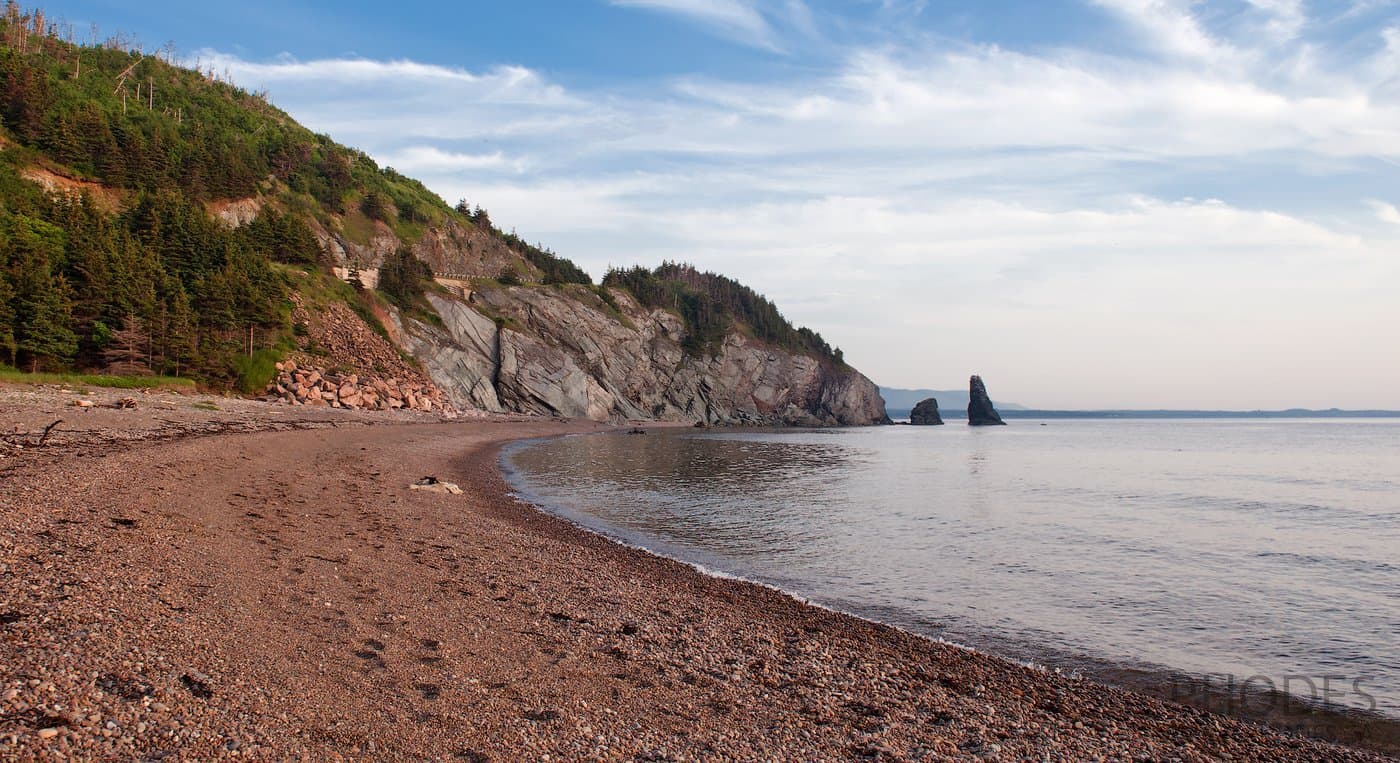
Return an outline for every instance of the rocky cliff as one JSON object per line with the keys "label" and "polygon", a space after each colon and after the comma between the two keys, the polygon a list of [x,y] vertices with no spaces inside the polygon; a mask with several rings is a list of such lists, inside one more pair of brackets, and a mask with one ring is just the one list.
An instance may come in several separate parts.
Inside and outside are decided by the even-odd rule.
{"label": "rocky cliff", "polygon": [[436,273],[473,277],[495,277],[507,271],[530,276],[536,270],[518,254],[497,237],[478,226],[448,219],[437,225],[429,226],[415,242],[403,241],[390,226],[381,221],[364,220],[362,216],[350,216],[349,220],[340,216],[328,216],[329,224],[312,220],[312,230],[321,245],[336,265],[362,269],[377,268],[391,254],[402,246],[406,246]]}
{"label": "rocky cliff", "polygon": [[726,336],[716,354],[689,355],[683,348],[684,323],[670,311],[645,309],[623,289],[610,290],[615,309],[586,286],[561,286],[492,286],[475,290],[464,299],[433,293],[428,300],[442,319],[441,327],[395,314],[394,338],[423,364],[435,383],[460,407],[609,420],[641,419],[729,424],[780,425],[866,425],[888,422],[876,385],[850,367],[770,348],[735,330]]}

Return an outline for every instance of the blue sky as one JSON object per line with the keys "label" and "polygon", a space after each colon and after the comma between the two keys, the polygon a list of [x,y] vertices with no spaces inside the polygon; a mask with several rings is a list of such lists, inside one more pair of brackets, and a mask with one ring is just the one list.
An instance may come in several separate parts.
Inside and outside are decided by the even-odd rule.
{"label": "blue sky", "polygon": [[576,260],[597,277],[609,266],[680,259],[736,276],[774,298],[790,318],[818,329],[873,379],[890,386],[957,387],[972,372],[986,377],[995,397],[1048,407],[1400,406],[1400,0],[1076,0],[1068,2],[889,0],[596,0],[453,3],[275,3],[223,4],[76,2],[46,7],[79,27],[134,33],[151,46],[174,41],[183,59],[227,71],[308,125],[426,182],[451,202],[464,197],[491,210],[493,219]]}

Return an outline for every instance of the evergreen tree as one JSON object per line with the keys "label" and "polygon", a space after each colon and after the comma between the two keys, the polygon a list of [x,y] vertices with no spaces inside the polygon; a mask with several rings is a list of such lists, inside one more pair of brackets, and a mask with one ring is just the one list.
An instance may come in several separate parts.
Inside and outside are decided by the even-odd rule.
{"label": "evergreen tree", "polygon": [[33,371],[43,361],[64,362],[77,352],[77,338],[72,329],[70,290],[66,280],[51,271],[51,262],[62,262],[64,246],[64,232],[55,225],[22,215],[15,215],[6,222],[5,259],[15,293],[14,304],[15,343],[19,351],[28,356]]}
{"label": "evergreen tree", "polygon": [[13,305],[15,297],[15,291],[4,272],[0,270],[0,349],[8,358],[8,363],[13,366],[16,361],[17,344],[14,330],[15,312]]}
{"label": "evergreen tree", "polygon": [[379,271],[378,289],[392,302],[402,309],[408,310],[421,306],[427,282],[432,279],[432,272],[428,265],[420,260],[408,248],[400,248],[392,255],[386,258]]}
{"label": "evergreen tree", "polygon": [[57,280],[45,278],[34,283],[29,291],[21,294],[17,311],[18,334],[17,348],[29,356],[32,371],[37,371],[42,361],[66,362],[78,351],[77,337],[72,328],[71,308],[67,296],[68,286],[61,277]]}

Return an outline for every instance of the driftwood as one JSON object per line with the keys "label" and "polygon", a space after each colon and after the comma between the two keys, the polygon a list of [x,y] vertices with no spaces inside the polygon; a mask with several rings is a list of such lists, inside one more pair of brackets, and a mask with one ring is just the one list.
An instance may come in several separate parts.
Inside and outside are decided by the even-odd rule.
{"label": "driftwood", "polygon": [[36,446],[43,446],[53,429],[63,422],[62,418],[53,422],[46,427],[36,444]]}
{"label": "driftwood", "polygon": [[45,427],[37,440],[31,443],[28,438],[32,436],[33,432],[25,432],[16,427],[13,433],[0,437],[0,445],[17,450],[22,450],[26,447],[42,447],[52,432],[60,424],[64,422],[61,418]]}

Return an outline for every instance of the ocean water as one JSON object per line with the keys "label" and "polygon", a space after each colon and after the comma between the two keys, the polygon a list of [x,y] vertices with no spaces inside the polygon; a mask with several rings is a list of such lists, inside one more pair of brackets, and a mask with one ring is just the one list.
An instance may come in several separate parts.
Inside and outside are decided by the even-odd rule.
{"label": "ocean water", "polygon": [[1172,674],[1186,697],[1197,679],[1223,686],[1286,690],[1293,695],[1400,719],[1400,419],[1362,420],[1014,421],[1010,427],[890,427],[811,431],[678,431],[581,436],[519,444],[505,453],[506,471],[523,497],[585,526],[676,559],[776,586],[820,604],[1046,667],[1102,675],[1124,670]]}

